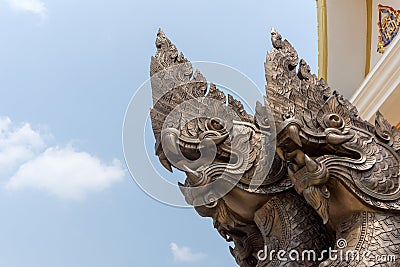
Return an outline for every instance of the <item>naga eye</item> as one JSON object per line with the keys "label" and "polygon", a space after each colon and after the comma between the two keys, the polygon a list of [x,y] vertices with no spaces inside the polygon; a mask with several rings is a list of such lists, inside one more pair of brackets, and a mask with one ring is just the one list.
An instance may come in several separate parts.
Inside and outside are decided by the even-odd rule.
{"label": "naga eye", "polygon": [[206,197],[206,200],[207,204],[205,204],[205,207],[210,208],[208,209],[215,208],[218,204],[218,200],[212,193],[210,194]]}
{"label": "naga eye", "polygon": [[225,127],[224,123],[221,119],[217,118],[212,118],[209,122],[209,127],[211,130],[220,131],[225,129]]}
{"label": "naga eye", "polygon": [[344,122],[342,118],[342,117],[337,114],[330,114],[326,116],[325,115],[324,121],[326,125],[327,126],[333,128],[341,128],[343,126]]}
{"label": "naga eye", "polygon": [[383,135],[384,138],[390,138],[390,133],[388,131],[384,131],[382,135]]}

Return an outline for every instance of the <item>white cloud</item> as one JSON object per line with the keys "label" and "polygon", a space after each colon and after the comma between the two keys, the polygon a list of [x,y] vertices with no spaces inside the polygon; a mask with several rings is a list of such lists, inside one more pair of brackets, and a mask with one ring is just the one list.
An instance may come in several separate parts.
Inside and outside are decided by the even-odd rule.
{"label": "white cloud", "polygon": [[109,164],[103,162],[99,159],[86,152],[82,152],[77,150],[71,146],[62,147],[56,146],[51,147],[46,144],[46,136],[38,131],[33,130],[29,123],[25,123],[20,125],[16,125],[7,117],[0,117],[0,175],[11,177],[5,184],[5,188],[11,191],[26,189],[39,189],[64,199],[72,199],[77,200],[82,199],[90,192],[103,190],[109,187],[115,182],[122,180],[125,174],[125,172],[119,160],[115,159]]}
{"label": "white cloud", "polygon": [[170,246],[172,252],[174,257],[174,261],[177,262],[182,262],[191,263],[200,261],[206,258],[207,256],[206,254],[202,253],[196,253],[192,252],[191,248],[187,247],[180,247],[175,243],[171,243]]}
{"label": "white cloud", "polygon": [[17,11],[21,11],[28,12],[41,16],[43,18],[45,17],[47,13],[47,9],[45,5],[42,1],[38,0],[6,0],[11,8]]}
{"label": "white cloud", "polygon": [[71,147],[67,147],[61,148],[57,147],[47,148],[47,150],[33,159],[20,166],[15,175],[13,175],[6,185],[6,189],[13,190],[27,188],[31,188],[44,190],[61,198],[70,199],[82,199],[89,191],[100,191],[106,189],[113,183],[122,179],[124,172],[119,161],[115,159],[111,164],[104,164],[98,159],[85,152],[78,152]]}
{"label": "white cloud", "polygon": [[21,163],[32,158],[40,149],[44,148],[45,144],[44,137],[39,133],[35,131],[31,128],[30,124],[25,123],[20,126],[14,125],[8,117],[0,117],[0,174],[11,171],[16,165]]}

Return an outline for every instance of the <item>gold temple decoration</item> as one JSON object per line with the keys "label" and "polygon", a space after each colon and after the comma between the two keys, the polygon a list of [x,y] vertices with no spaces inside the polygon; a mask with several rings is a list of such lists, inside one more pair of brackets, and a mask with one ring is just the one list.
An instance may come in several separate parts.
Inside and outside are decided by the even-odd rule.
{"label": "gold temple decoration", "polygon": [[386,48],[393,40],[397,35],[399,31],[400,25],[400,10],[396,10],[390,6],[378,5],[378,24],[379,30],[378,45],[377,52],[384,53]]}
{"label": "gold temple decoration", "polygon": [[367,26],[366,45],[366,57],[365,72],[364,72],[366,77],[370,71],[371,65],[371,52],[372,32],[372,22],[373,4],[373,0],[366,0],[367,18]]}
{"label": "gold temple decoration", "polygon": [[319,50],[318,59],[318,76],[323,79],[328,80],[328,32],[327,26],[328,28],[327,15],[327,5],[326,0],[317,0],[317,8],[318,30],[318,52]]}

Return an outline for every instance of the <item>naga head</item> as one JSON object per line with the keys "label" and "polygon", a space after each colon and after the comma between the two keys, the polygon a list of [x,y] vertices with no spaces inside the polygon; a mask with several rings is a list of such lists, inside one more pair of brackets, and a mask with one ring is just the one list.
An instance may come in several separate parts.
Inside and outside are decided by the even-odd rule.
{"label": "naga head", "polygon": [[399,156],[400,150],[400,131],[395,127],[390,125],[378,111],[376,115],[376,121],[373,125],[359,117],[357,109],[346,99],[336,91],[332,90],[323,79],[319,79],[310,73],[310,68],[302,58],[299,62],[297,53],[289,42],[282,39],[278,33],[272,32],[273,50],[268,53],[265,65],[265,69],[267,84],[266,88],[269,107],[274,115],[277,137],[276,150],[278,155],[287,163],[289,176],[298,194],[302,195],[308,203],[316,210],[323,220],[335,229],[341,221],[355,213],[363,211],[380,211],[396,213],[400,208]]}
{"label": "naga head", "polygon": [[[274,119],[267,107],[259,102],[256,103],[255,115],[249,115],[241,102],[229,94],[225,94],[214,83],[209,83],[199,70],[194,71],[192,65],[176,48],[160,29],[156,41],[157,53],[152,57],[150,70],[153,101],[153,107],[150,112],[153,130],[156,141],[155,148],[156,153],[162,165],[170,171],[174,168],[186,173],[187,177],[184,184],[180,184],[183,193],[189,203],[195,206],[212,205],[217,200],[236,187],[251,193],[271,194],[289,189],[293,186],[287,176],[285,162],[278,157],[275,152],[275,130]],[[199,199],[199,195],[204,195],[203,199]],[[190,190],[196,187],[200,190]]]}

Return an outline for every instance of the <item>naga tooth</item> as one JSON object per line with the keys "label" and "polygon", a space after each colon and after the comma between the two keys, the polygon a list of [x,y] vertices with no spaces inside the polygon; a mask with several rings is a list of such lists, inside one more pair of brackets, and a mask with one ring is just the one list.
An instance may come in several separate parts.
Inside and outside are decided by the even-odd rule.
{"label": "naga tooth", "polygon": [[234,248],[230,246],[229,247],[230,253],[234,256],[235,256],[234,253]]}
{"label": "naga tooth", "polygon": [[301,139],[300,138],[299,134],[299,130],[297,126],[295,125],[290,125],[287,129],[288,135],[291,140],[300,147],[302,147]]}
{"label": "naga tooth", "polygon": [[171,165],[171,163],[166,159],[160,159],[160,162],[162,165],[163,166],[170,172],[172,173],[173,171]]}
{"label": "naga tooth", "polygon": [[276,147],[276,152],[279,157],[284,161],[285,161],[284,153],[282,149],[279,147],[277,149]]}
{"label": "naga tooth", "polygon": [[293,182],[294,171],[289,167],[287,168],[289,179],[290,177]]}
{"label": "naga tooth", "polygon": [[316,162],[308,156],[306,154],[305,156],[305,161],[306,167],[308,172],[315,172],[318,168],[318,163]]}
{"label": "naga tooth", "polygon": [[182,184],[182,185],[178,183],[179,185],[179,189],[184,196],[186,197],[188,192],[188,188]]}
{"label": "naga tooth", "polygon": [[199,182],[200,178],[199,179],[200,175],[198,172],[192,171],[194,172],[187,172],[187,180],[191,186],[195,185]]}
{"label": "naga tooth", "polygon": [[[289,159],[293,159],[294,161],[298,166],[299,167],[303,167],[305,165],[305,161],[304,156],[305,156],[304,152],[298,149],[292,152],[287,154],[287,156]],[[297,171],[296,168],[295,171]]]}
{"label": "naga tooth", "polygon": [[339,145],[344,143],[350,140],[353,136],[354,135],[340,135],[332,133],[329,133],[326,137],[327,142],[330,144],[335,145]]}
{"label": "naga tooth", "polygon": [[298,182],[294,176],[294,172],[289,166],[288,169],[288,175],[290,179],[293,184],[295,189],[298,194],[302,194],[302,190],[298,187]]}
{"label": "naga tooth", "polygon": [[178,186],[181,187],[185,187],[184,184],[183,184],[180,182],[178,182]]}
{"label": "naga tooth", "polygon": [[299,169],[299,166],[295,164],[293,164],[293,169],[296,173]]}

